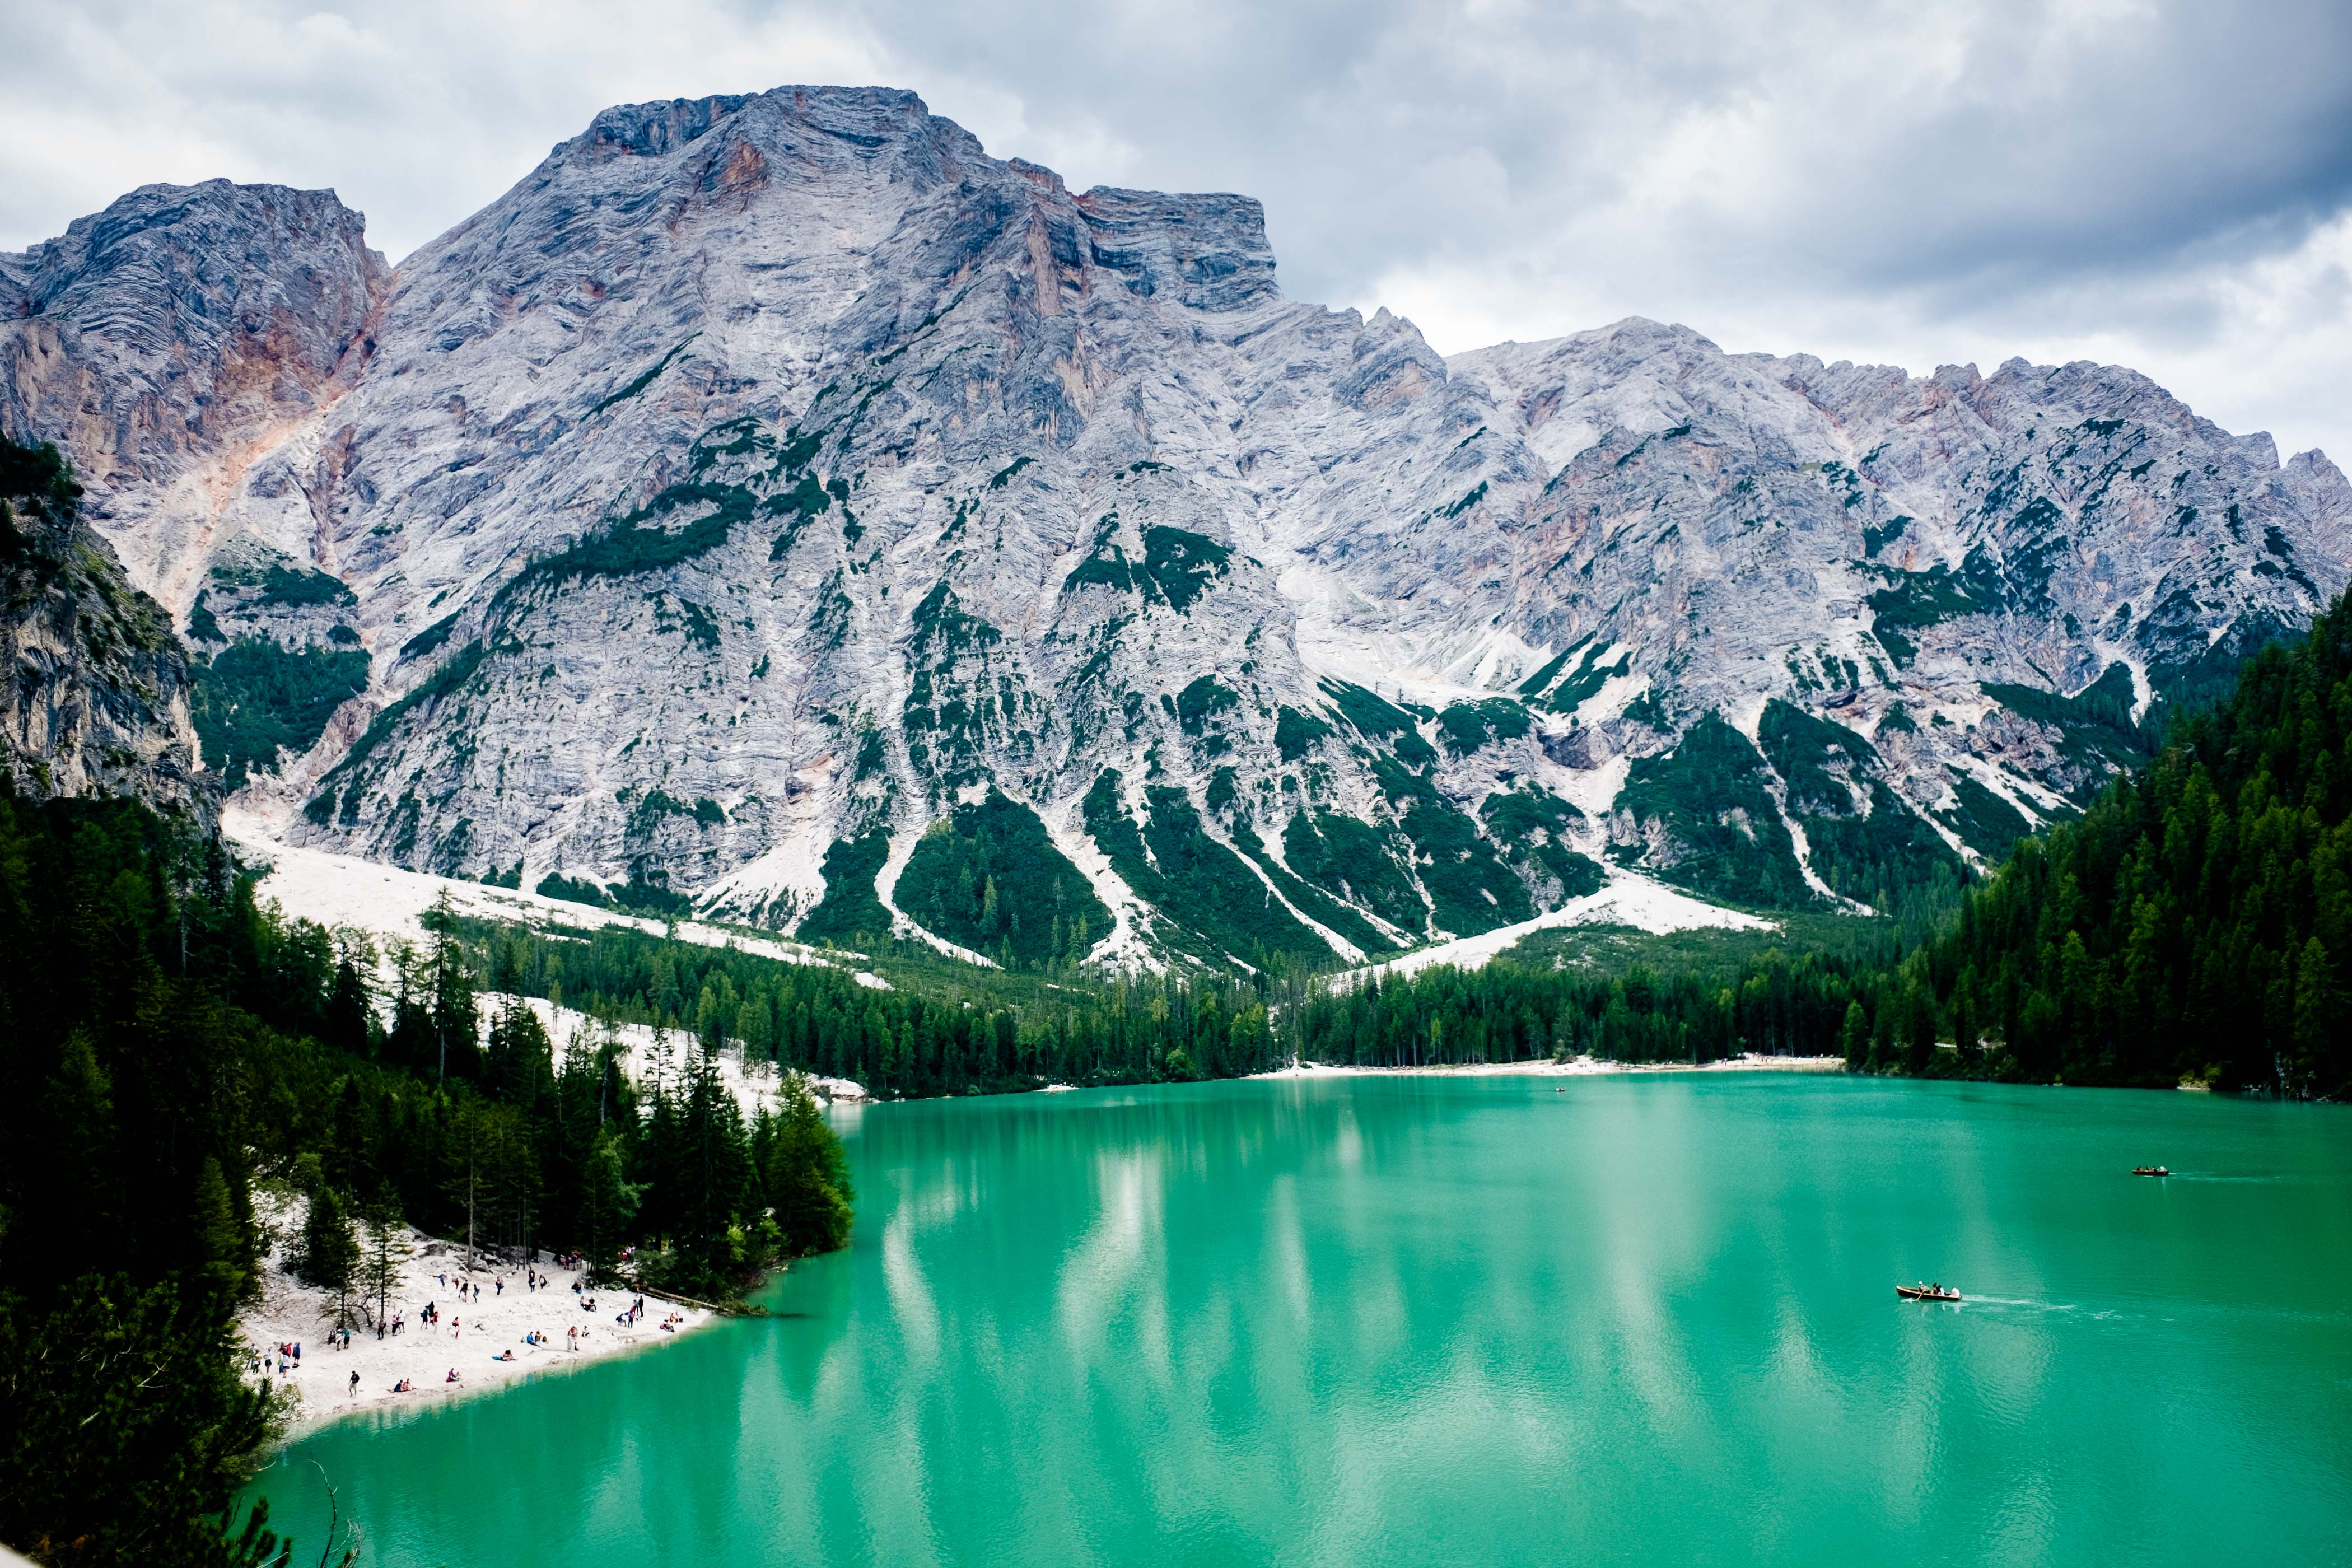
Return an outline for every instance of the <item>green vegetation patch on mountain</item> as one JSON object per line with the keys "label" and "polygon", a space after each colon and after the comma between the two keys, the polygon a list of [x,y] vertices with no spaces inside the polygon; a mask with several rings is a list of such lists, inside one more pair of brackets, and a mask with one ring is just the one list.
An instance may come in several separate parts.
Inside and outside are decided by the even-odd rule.
{"label": "green vegetation patch on mountain", "polygon": [[1547,891],[1549,905],[1599,891],[1608,879],[1603,867],[1571,847],[1573,831],[1585,826],[1585,816],[1573,805],[1540,789],[1532,786],[1491,794],[1479,809],[1491,839],[1502,847],[1505,859],[1529,883]]}
{"label": "green vegetation patch on mountain", "polygon": [[1621,651],[1613,658],[1607,657],[1610,646],[1588,637],[1572,645],[1520,686],[1521,695],[1561,713],[1572,713],[1584,702],[1596,695],[1611,678],[1631,671],[1631,650]]}
{"label": "green vegetation patch on mountain", "polygon": [[1200,534],[1171,526],[1155,525],[1142,529],[1144,555],[1140,573],[1160,597],[1179,612],[1188,613],[1192,604],[1212,581],[1223,574],[1232,552],[1227,547]]}
{"label": "green vegetation patch on mountain", "polygon": [[294,608],[317,605],[354,606],[358,601],[352,590],[335,576],[281,559],[216,562],[206,574],[214,588],[242,592],[248,605]]}
{"label": "green vegetation patch on mountain", "polygon": [[1235,823],[1231,833],[1235,847],[1265,873],[1294,908],[1370,954],[1391,951],[1401,945],[1363,916],[1362,912],[1302,879],[1275,858],[1251,826],[1244,821]]}
{"label": "green vegetation patch on mountain", "polygon": [[2022,718],[2057,729],[2062,737],[2057,749],[2079,773],[2069,792],[2079,803],[2099,791],[2110,771],[2131,768],[2147,760],[2150,742],[2132,719],[2136,698],[2130,669],[2118,661],[2108,666],[2098,679],[2073,697],[2013,684],[1983,683],[1983,692]]}
{"label": "green vegetation patch on mountain", "polygon": [[1100,586],[1123,594],[1136,591],[1137,576],[1123,548],[1114,536],[1117,513],[1104,516],[1089,555],[1064,579],[1060,592],[1066,595],[1088,586]]}
{"label": "green vegetation patch on mountain", "polygon": [[289,650],[269,638],[240,638],[193,670],[190,711],[201,740],[206,766],[222,772],[228,788],[241,787],[251,771],[275,769],[281,748],[299,756],[317,742],[336,708],[366,688],[371,660],[363,651],[318,649]]}
{"label": "green vegetation patch on mountain", "polygon": [[1475,821],[1437,790],[1430,776],[1406,768],[1391,758],[1380,758],[1374,770],[1399,817],[1399,827],[1414,849],[1415,869],[1429,898],[1436,925],[1455,935],[1470,935],[1530,918],[1534,911],[1526,885],[1496,858],[1493,846],[1480,833]]}
{"label": "green vegetation patch on mountain", "polygon": [[1961,839],[1992,863],[2006,858],[2018,841],[2033,831],[2033,824],[2010,802],[1964,771],[1956,767],[1949,769],[1949,781],[1957,801],[1953,807],[1939,813],[1939,819]]}
{"label": "green vegetation patch on mountain", "polygon": [[1764,755],[1784,782],[1790,816],[1805,832],[1814,872],[1834,891],[1885,911],[1922,890],[1946,899],[1966,876],[1966,866],[1927,823],[1910,808],[1879,776],[1879,757],[1868,741],[1850,729],[1776,699],[1767,703],[1759,721],[1759,738]]}
{"label": "green vegetation patch on mountain", "polygon": [[1392,925],[1417,937],[1426,931],[1428,912],[1407,871],[1400,865],[1385,836],[1367,823],[1340,813],[1299,811],[1294,814],[1283,833],[1284,858],[1296,873],[1332,896],[1362,906]]}
{"label": "green vegetation patch on mountain", "polygon": [[[1190,800],[1179,790],[1156,786],[1146,789],[1146,821],[1139,826],[1120,804],[1120,774],[1105,769],[1090,789],[1082,808],[1087,832],[1130,889],[1155,907],[1178,931],[1163,933],[1177,945],[1213,963],[1228,954],[1262,969],[1285,958],[1318,965],[1330,962],[1333,950],[1289,914],[1244,859],[1206,834]],[[1182,932],[1192,932],[1209,945],[1185,942]]]}
{"label": "green vegetation patch on mountain", "polygon": [[699,797],[690,803],[676,798],[656,786],[638,798],[626,790],[620,793],[624,805],[634,801],[625,833],[630,838],[646,837],[656,832],[667,818],[681,818],[693,821],[700,827],[720,826],[727,820],[724,808],[709,797]]}
{"label": "green vegetation patch on mountain", "polygon": [[1015,736],[1024,725],[1042,726],[1045,711],[1012,667],[999,670],[992,656],[1004,639],[993,625],[969,613],[945,579],[936,583],[912,614],[908,659],[910,679],[903,721],[910,761],[945,790],[979,782],[984,773],[983,756],[992,739]]}
{"label": "green vegetation patch on mountain", "polygon": [[1465,757],[1496,741],[1521,738],[1529,732],[1533,722],[1523,705],[1507,699],[1491,699],[1484,700],[1452,704],[1438,715],[1439,736],[1447,752],[1456,758]]}
{"label": "green vegetation patch on mountain", "polygon": [[669,888],[666,873],[642,865],[633,868],[629,879],[607,886],[584,877],[575,879],[553,872],[541,879],[534,889],[541,896],[589,906],[665,919],[683,918],[691,912],[692,899]]}
{"label": "green vegetation patch on mountain", "polygon": [[893,924],[888,911],[881,903],[875,885],[890,849],[887,831],[873,829],[855,838],[835,840],[828,848],[820,869],[826,891],[793,933],[799,941],[857,946],[874,945],[887,941]]}
{"label": "green vegetation patch on mountain", "polygon": [[1864,783],[1869,806],[1867,815],[1801,818],[1815,873],[1837,893],[1885,912],[1918,897],[1947,901],[1969,876],[1965,861],[1883,781],[1874,777]]}
{"label": "green vegetation patch on mountain", "polygon": [[1869,594],[1865,601],[1873,611],[1874,634],[1900,665],[1907,667],[1916,656],[1916,640],[1911,634],[1949,620],[1987,612],[1990,606],[1971,595],[1967,584],[1940,563],[1926,572],[1909,572],[1888,568],[1877,568],[1890,585]]}
{"label": "green vegetation patch on mountain", "polygon": [[1188,683],[1176,696],[1174,707],[1181,732],[1202,741],[1202,752],[1212,757],[1229,752],[1232,743],[1222,731],[1229,715],[1241,709],[1241,696],[1220,682],[1214,675],[1203,675]]}
{"label": "green vegetation patch on mountain", "polygon": [[1763,907],[1801,908],[1816,898],[1802,878],[1790,837],[1766,786],[1766,763],[1746,738],[1718,716],[1711,713],[1689,727],[1674,751],[1633,762],[1616,805],[1643,826],[1643,840],[1612,847],[1612,858],[1649,870],[1666,880],[1727,902]]}
{"label": "green vegetation patch on mountain", "polygon": [[958,807],[950,818],[932,824],[918,843],[898,879],[894,901],[911,918],[939,936],[996,959],[1010,968],[1066,969],[1078,962],[1112,927],[1112,917],[1081,872],[1056,848],[1035,813],[992,788],[981,802]]}
{"label": "green vegetation patch on mountain", "polygon": [[[644,508],[601,531],[585,536],[558,554],[531,563],[501,591],[502,596],[533,586],[557,587],[576,579],[600,577],[619,578],[662,571],[704,555],[724,544],[735,524],[751,517],[756,500],[746,489],[695,484],[669,487]],[[646,524],[646,520],[691,502],[713,504],[715,510],[676,530]]]}
{"label": "green vegetation patch on mountain", "polygon": [[400,648],[398,658],[402,659],[423,657],[437,651],[447,643],[460,618],[458,613],[453,612],[407,639]]}
{"label": "green vegetation patch on mountain", "polygon": [[1321,720],[1287,705],[1278,708],[1275,738],[1277,751],[1285,761],[1294,763],[1303,760],[1318,742],[1332,734],[1332,728]]}
{"label": "green vegetation patch on mountain", "polygon": [[1400,759],[1416,766],[1435,761],[1437,752],[1418,732],[1414,716],[1368,689],[1350,683],[1327,680],[1321,684],[1346,722],[1367,740],[1388,741]]}

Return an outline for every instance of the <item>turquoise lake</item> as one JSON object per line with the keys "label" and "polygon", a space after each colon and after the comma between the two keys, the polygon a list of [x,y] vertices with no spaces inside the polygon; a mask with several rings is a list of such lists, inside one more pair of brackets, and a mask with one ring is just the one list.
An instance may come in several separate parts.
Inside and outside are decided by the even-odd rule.
{"label": "turquoise lake", "polygon": [[[429,1411],[344,1423],[294,1444],[260,1480],[279,1524],[317,1552],[330,1478],[373,1564],[589,1568],[794,1564],[2322,1563],[2352,1561],[2352,1110],[2172,1094],[1718,1073],[1579,1078],[1366,1078],[1234,1083],[888,1105],[843,1114],[860,1194],[852,1249],[796,1267],[764,1293],[776,1317],[730,1321],[656,1351]],[[1960,1306],[1902,1303],[1891,1287],[1924,1277],[1958,1285]],[[2179,1174],[2136,1180],[2133,1164],[2161,1162]]]}

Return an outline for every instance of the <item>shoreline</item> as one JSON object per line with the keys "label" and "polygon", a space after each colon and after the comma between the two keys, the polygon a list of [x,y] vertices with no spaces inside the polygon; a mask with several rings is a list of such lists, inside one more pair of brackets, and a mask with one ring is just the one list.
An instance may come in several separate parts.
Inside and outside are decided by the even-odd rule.
{"label": "shoreline", "polygon": [[[464,1269],[465,1246],[408,1231],[411,1251],[392,1309],[405,1322],[401,1333],[379,1339],[373,1329],[354,1325],[349,1351],[331,1348],[332,1302],[325,1292],[303,1285],[289,1273],[287,1246],[299,1237],[301,1202],[291,1198],[270,1219],[273,1245],[265,1265],[263,1300],[239,1316],[237,1335],[252,1358],[269,1349],[268,1375],[255,1373],[250,1359],[240,1373],[248,1384],[272,1384],[294,1395],[284,1406],[288,1422],[272,1452],[339,1421],[369,1413],[415,1413],[673,1342],[719,1320],[722,1314],[648,1293],[612,1288],[573,1295],[581,1270],[532,1263],[549,1280],[535,1291],[525,1287],[522,1265],[482,1255],[469,1278],[481,1287],[481,1299],[459,1301],[454,1282]],[[274,1347],[288,1341],[302,1344],[302,1360],[280,1378]],[[642,1293],[646,1310],[635,1325],[614,1321]],[[417,1313],[426,1303],[437,1304],[442,1322],[425,1326]],[[534,1329],[551,1337],[546,1346],[520,1342]],[[391,1392],[404,1377],[415,1384],[407,1394]],[[348,1381],[354,1371],[361,1378],[355,1393]],[[492,1359],[509,1350],[514,1361]],[[576,1344],[565,1332],[581,1329]]]}
{"label": "shoreline", "polygon": [[1286,1068],[1245,1076],[1252,1079],[1298,1079],[1352,1076],[1580,1077],[1647,1073],[1763,1072],[1843,1073],[1847,1065],[1843,1056],[1786,1057],[1747,1054],[1700,1064],[1680,1062],[1642,1063],[1604,1060],[1586,1056],[1566,1061],[1534,1059],[1517,1062],[1416,1066],[1368,1066],[1300,1062]]}

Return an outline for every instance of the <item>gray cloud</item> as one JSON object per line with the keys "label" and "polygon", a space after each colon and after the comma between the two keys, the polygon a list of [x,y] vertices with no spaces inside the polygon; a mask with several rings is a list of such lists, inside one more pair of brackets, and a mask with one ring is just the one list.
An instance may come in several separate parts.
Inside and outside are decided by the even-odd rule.
{"label": "gray cloud", "polygon": [[677,0],[658,12],[618,4],[88,0],[0,18],[0,247],[29,244],[143,180],[231,176],[337,187],[394,258],[481,205],[608,102],[826,80],[908,85],[989,142],[1087,183],[1244,191],[1262,198],[1292,296],[1404,310],[1444,349],[1549,335],[1638,312],[1687,321],[1728,345],[1889,360],[1922,371],[1948,359],[2101,357],[2137,364],[2223,423],[2352,454],[2352,11],[2335,0],[2221,6],[2147,0],[1801,5],[1307,0],[1285,5],[1209,3]]}

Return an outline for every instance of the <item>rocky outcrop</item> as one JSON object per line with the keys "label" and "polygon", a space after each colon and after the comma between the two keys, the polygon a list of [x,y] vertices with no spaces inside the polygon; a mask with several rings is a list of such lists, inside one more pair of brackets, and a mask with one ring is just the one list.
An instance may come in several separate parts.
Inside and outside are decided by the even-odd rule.
{"label": "rocky outcrop", "polygon": [[[368,684],[299,766],[300,837],[439,870],[582,885],[846,935],[890,923],[961,951],[1098,959],[1364,952],[1520,919],[1591,884],[1603,858],[1745,901],[1876,900],[1962,872],[2145,752],[2153,725],[2226,677],[2232,658],[2342,589],[2352,557],[2352,488],[2316,453],[2281,465],[2265,437],[2231,437],[2132,372],[2088,364],[1903,371],[1726,353],[1690,330],[1643,321],[1444,359],[1406,321],[1285,300],[1256,205],[1242,197],[1069,190],[1050,170],[1003,160],[898,91],[791,89],[608,110],[505,195],[383,277],[352,229],[305,220],[302,246],[156,235],[154,250],[252,257],[238,298],[284,300],[307,367],[255,404],[288,411],[182,504],[189,466],[114,484],[107,526],[138,535],[132,570],[217,635],[350,664]],[[90,439],[10,352],[0,396],[73,447]],[[185,208],[290,225],[283,193]],[[78,376],[108,374],[92,349],[59,347]]]}
{"label": "rocky outcrop", "polygon": [[0,768],[11,791],[37,799],[98,795],[136,797],[159,809],[190,814],[209,826],[217,813],[217,795],[199,774],[189,710],[187,667],[166,615],[152,599],[131,587],[106,542],[78,518],[80,489],[54,447],[26,447],[0,437],[0,665],[8,674],[0,689]]}
{"label": "rocky outcrop", "polygon": [[[213,180],[194,187],[145,185],[28,252],[0,255],[0,426],[57,442],[72,456],[90,521],[113,542],[139,583],[183,615],[214,549],[226,541],[222,510],[240,490],[331,489],[332,473],[271,471],[265,458],[339,398],[367,359],[367,323],[389,283],[389,268],[363,242],[363,219],[328,193]],[[307,558],[315,550],[315,530],[297,526],[286,545]]]}

